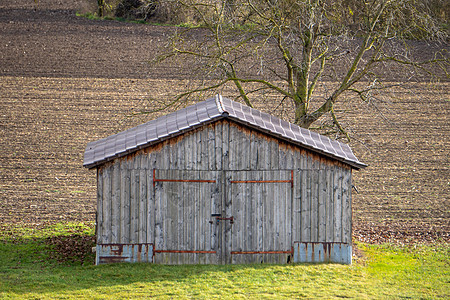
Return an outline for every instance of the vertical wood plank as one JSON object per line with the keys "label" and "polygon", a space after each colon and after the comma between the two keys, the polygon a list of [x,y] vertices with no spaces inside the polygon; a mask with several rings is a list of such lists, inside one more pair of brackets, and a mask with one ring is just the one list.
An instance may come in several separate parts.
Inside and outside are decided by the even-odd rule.
{"label": "vertical wood plank", "polygon": [[177,153],[177,158],[178,164],[177,169],[182,170],[186,169],[185,153],[186,141],[186,137],[180,139],[176,145],[175,147],[172,147],[172,151],[176,151]]}
{"label": "vertical wood plank", "polygon": [[[194,201],[199,198],[199,193],[197,189],[197,185],[193,184],[188,184],[191,192],[191,199],[192,211],[191,232],[188,233],[190,239],[192,244],[190,249],[193,250],[198,250],[198,238],[197,234],[198,226],[198,205],[199,205],[197,201]],[[190,259],[193,263],[198,263],[198,257],[196,254],[192,254]]]}
{"label": "vertical wood plank", "polygon": [[[212,228],[212,241],[211,250],[215,250],[216,254],[214,257],[215,263],[219,264],[223,264],[222,257],[222,251],[223,247],[222,242],[224,237],[223,232],[217,223],[214,218],[210,217],[213,223],[211,224]],[[216,171],[216,183],[212,186],[213,190],[213,205],[212,214],[220,214],[222,211],[222,197],[224,193],[223,188],[224,173],[221,171]]]}
{"label": "vertical wood plank", "polygon": [[102,237],[103,243],[111,243],[111,199],[112,195],[111,190],[111,167],[105,167],[103,171],[103,198],[102,196],[103,202],[103,211],[102,216],[103,214],[103,220]]}
{"label": "vertical wood plank", "polygon": [[326,170],[321,169],[320,171],[319,169],[319,194],[318,217],[319,226],[318,235],[318,241],[321,242],[326,242],[326,200],[327,194],[327,175]]}
{"label": "vertical wood plank", "polygon": [[[164,250],[169,250],[168,239],[167,241],[168,235],[167,237],[168,229],[168,209],[167,205],[169,196],[167,192],[172,190],[171,182],[156,182],[161,184],[160,197],[160,206],[158,214],[159,214],[160,226],[160,231],[158,235],[160,245],[157,249]],[[162,179],[169,178],[169,170],[165,169],[159,169],[157,173],[157,178]],[[168,264],[168,254],[164,253],[157,255],[161,258],[161,263]],[[164,148],[162,152],[162,157],[166,159]],[[163,162],[161,165],[162,168],[166,168],[166,166]]]}
{"label": "vertical wood plank", "polygon": [[311,241],[313,242],[317,242],[318,240],[318,232],[319,228],[318,211],[319,201],[318,197],[319,191],[319,181],[318,170],[313,169],[312,171],[311,169],[311,179],[310,177],[311,183]]}
{"label": "vertical wood plank", "polygon": [[201,130],[200,130],[195,133],[197,142],[196,145],[197,149],[196,150],[197,161],[195,170],[206,170],[207,160],[206,153],[204,152],[208,149],[205,149],[207,145],[206,137],[206,133],[205,129]]}
{"label": "vertical wood plank", "polygon": [[[155,232],[154,236],[155,244],[155,248],[158,250],[165,250],[164,246],[163,235],[163,210],[164,194],[163,189],[164,187],[163,182],[156,182],[155,187]],[[155,170],[155,178],[161,178],[161,170]],[[155,259],[157,263],[162,263],[161,255],[156,255]]]}
{"label": "vertical wood plank", "polygon": [[271,170],[275,170],[279,169],[279,145],[277,141],[273,140],[270,142],[269,148],[270,146],[270,160]]}
{"label": "vertical wood plank", "polygon": [[257,170],[258,168],[259,152],[258,141],[256,136],[254,135],[256,134],[251,134],[249,137],[250,148],[249,155],[250,153],[249,162],[249,169],[252,170]]}
{"label": "vertical wood plank", "polygon": [[198,170],[199,167],[198,162],[199,159],[200,161],[198,148],[202,146],[198,142],[197,135],[198,131],[197,133],[193,134],[190,135],[190,143],[191,145],[190,150],[191,148],[190,162],[192,162],[190,165],[190,170]]}
{"label": "vertical wood plank", "polygon": [[[182,220],[183,224],[181,225],[183,229],[182,239],[183,246],[182,250],[192,250],[193,248],[191,235],[193,230],[192,223],[193,214],[192,207],[193,203],[192,198],[192,191],[188,183],[182,183],[181,186],[183,190],[183,207],[182,212],[183,216]],[[182,173],[183,178],[189,178],[188,171],[184,170]],[[182,261],[184,262],[189,259],[189,255],[183,255]]]}
{"label": "vertical wood plank", "polygon": [[[241,193],[242,187],[242,183],[233,183],[232,186],[232,214],[236,219],[232,227],[231,225],[232,231],[232,243],[231,247],[232,251],[243,251],[242,236],[242,228],[244,220],[243,218],[241,205],[243,204],[242,202]],[[242,180],[241,172],[233,172],[232,180]],[[239,263],[241,257],[234,255],[232,258],[234,263]]]}
{"label": "vertical wood plank", "polygon": [[213,126],[209,126],[206,128],[207,132],[207,138],[208,136],[207,143],[207,151],[206,155],[207,155],[206,159],[208,160],[208,170],[216,170],[216,150],[215,152],[216,147],[216,143],[215,130]]}
{"label": "vertical wood plank", "polygon": [[255,157],[254,159],[255,163],[255,170],[264,170],[266,165],[265,157],[265,153],[269,151],[264,147],[264,143],[260,137],[258,135],[254,134],[254,138],[252,148],[252,152]]}
{"label": "vertical wood plank", "polygon": [[137,243],[136,233],[137,233],[138,228],[136,223],[138,222],[138,216],[136,215],[138,203],[137,200],[137,194],[136,192],[138,188],[136,179],[137,173],[137,172],[134,166],[135,161],[133,159],[132,170],[131,168],[130,197],[130,243]]}
{"label": "vertical wood plank", "polygon": [[155,192],[153,184],[153,170],[155,167],[154,162],[154,158],[153,158],[156,154],[152,153],[147,156],[148,169],[147,174],[147,228],[147,232],[146,243],[154,243],[155,217],[155,208],[154,204],[155,198]]}
{"label": "vertical wood plank", "polygon": [[[205,221],[204,217],[206,208],[205,193],[204,189],[206,185],[205,183],[195,183],[198,188],[198,193],[199,195],[196,201],[198,204],[198,226],[196,230],[198,231],[198,243],[197,250],[205,250],[205,235],[207,235],[204,222]],[[202,254],[198,254],[198,260],[200,264],[206,263],[205,256]],[[204,175],[204,173],[200,171],[198,176]],[[204,177],[198,177],[201,178],[206,178]]]}
{"label": "vertical wood plank", "polygon": [[215,170],[222,170],[223,145],[224,142],[222,138],[223,132],[222,126],[223,128],[222,122],[217,122],[214,129],[215,139]]}
{"label": "vertical wood plank", "polygon": [[[285,250],[290,249],[293,244],[292,243],[292,221],[293,217],[292,206],[293,196],[292,198],[292,193],[294,189],[291,185],[291,183],[287,183],[285,188],[285,198],[284,196],[285,202],[284,218],[285,224]],[[286,178],[290,180],[291,178],[291,172],[289,169],[288,171],[284,173],[286,174]],[[286,166],[292,169],[292,166]]]}
{"label": "vertical wood plank", "polygon": [[121,203],[120,218],[120,224],[121,240],[120,238],[121,243],[130,243],[130,200],[130,181],[131,183],[130,174],[130,170],[128,169],[128,165],[126,160],[122,160],[120,165],[121,175],[121,194],[120,199]]}
{"label": "vertical wood plank", "polygon": [[229,127],[228,146],[229,144],[228,152],[229,156],[228,160],[229,168],[232,170],[238,170],[238,159],[239,155],[237,152],[236,154],[238,141],[236,141],[237,137],[236,136],[236,127],[231,125]]}
{"label": "vertical wood plank", "polygon": [[[215,172],[209,172],[211,180],[215,180],[216,183],[206,184],[206,190],[208,194],[208,198],[206,200],[209,206],[207,211],[205,215],[205,220],[204,220],[206,228],[208,229],[208,233],[206,238],[208,239],[208,244],[206,250],[209,251],[217,251],[215,247],[215,234],[216,234],[215,230],[216,226],[208,222],[212,220],[211,215],[216,212],[216,207],[215,207],[217,200],[218,189],[217,182],[218,178],[216,177],[218,172],[214,171]],[[208,263],[213,264],[217,264],[216,255],[212,254],[207,256],[209,256]]]}
{"label": "vertical wood plank", "polygon": [[279,158],[279,162],[278,169],[285,170],[287,169],[288,157],[288,152],[287,154],[286,149],[282,149],[281,147],[278,147]]}
{"label": "vertical wood plank", "polygon": [[[178,187],[179,183],[175,182],[169,182],[166,192],[166,207],[164,227],[164,236],[165,246],[167,250],[171,250],[178,249],[177,244],[176,225],[175,227],[177,212],[176,205],[177,199]],[[167,253],[167,263],[172,264],[177,263],[176,258],[177,254],[171,253]],[[176,170],[167,170],[167,177],[165,178],[172,179],[177,178]]]}
{"label": "vertical wood plank", "polygon": [[185,164],[185,169],[188,170],[192,170],[193,168],[194,161],[192,159],[192,150],[193,152],[192,145],[192,134],[188,134],[184,139],[184,146],[185,160],[184,158]]}
{"label": "vertical wood plank", "polygon": [[[176,230],[173,234],[177,236],[177,249],[182,250],[188,250],[186,246],[185,234],[184,229],[186,222],[186,218],[188,217],[185,213],[185,206],[189,200],[184,198],[189,196],[185,193],[185,184],[180,182],[177,186],[177,201],[176,209],[177,217]],[[186,263],[184,260],[184,255],[178,255],[177,259],[177,263],[181,264]],[[177,171],[181,179],[187,178],[185,174],[186,171]]]}
{"label": "vertical wood plank", "polygon": [[164,147],[162,148],[161,159],[162,157],[162,162],[161,169],[165,170],[174,169],[174,162],[171,161],[171,152],[172,154],[171,148],[172,148],[170,144],[169,143],[165,143]]}
{"label": "vertical wood plank", "polygon": [[[201,232],[202,228],[202,223],[203,219],[202,217],[203,209],[203,205],[201,201],[200,200],[202,196],[202,194],[201,183],[200,183],[191,184],[194,186],[195,190],[195,194],[196,196],[193,200],[196,206],[196,210],[195,217],[196,220],[194,232],[195,238],[196,243],[195,250],[199,250],[202,249],[202,237],[204,234],[204,232]],[[195,260],[196,264],[200,263],[200,259],[201,255],[197,254],[195,254],[196,259]]]}
{"label": "vertical wood plank", "polygon": [[112,201],[111,208],[112,216],[111,214],[112,219],[111,228],[111,243],[119,243],[120,237],[120,194],[121,182],[120,163],[116,162],[112,167]]}
{"label": "vertical wood plank", "polygon": [[147,174],[146,166],[148,165],[147,158],[144,154],[140,158],[139,183],[139,238],[138,236],[139,243],[145,243],[147,234],[147,200],[148,198],[147,193],[148,189]]}
{"label": "vertical wood plank", "polygon": [[287,149],[285,158],[286,164],[285,168],[288,170],[294,170],[296,165],[296,159],[295,154],[298,153],[293,151],[295,150],[291,149]]}
{"label": "vertical wood plank", "polygon": [[[221,213],[226,216],[229,215],[231,216],[230,211],[231,213],[231,206],[230,202],[231,198],[231,189],[230,180],[231,172],[222,170],[221,173],[222,179],[222,183],[221,181],[222,186],[221,191],[222,189],[221,202],[222,207]],[[222,238],[218,240],[221,242],[220,248],[221,246],[221,264],[227,264],[231,263],[231,258],[229,254],[231,247],[231,227],[225,226],[219,222],[219,232],[222,233]]]}
{"label": "vertical wood plank", "polygon": [[[178,249],[177,241],[176,228],[178,209],[177,210],[178,194],[178,190],[179,182],[170,182],[167,190],[166,191],[167,195],[166,202],[167,200],[166,207],[164,229],[164,239],[166,243],[166,249],[171,250]],[[167,179],[175,179],[179,178],[176,170],[167,170]],[[176,258],[177,254],[169,253],[168,258],[170,264],[177,263]]]}
{"label": "vertical wood plank", "polygon": [[308,191],[308,187],[310,183],[309,176],[310,171],[305,169],[302,173],[302,190],[301,192],[302,196],[301,207],[302,205],[301,212],[301,222],[302,234],[301,241],[304,242],[310,242],[310,199]]}
{"label": "vertical wood plank", "polygon": [[[254,199],[251,194],[251,188],[252,184],[243,184],[243,195],[242,199],[244,199],[242,213],[243,211],[243,220],[240,220],[244,223],[242,235],[243,244],[245,251],[249,251],[253,250],[253,235],[252,228],[251,224],[253,216],[252,205]],[[243,171],[243,180],[254,180],[251,171]],[[251,256],[243,256],[244,260],[245,258],[244,263],[250,263]],[[250,165],[246,165],[248,161],[248,154],[243,161],[244,165],[243,166],[247,167]],[[249,149],[247,146],[247,152]]]}
{"label": "vertical wood plank", "polygon": [[240,136],[239,141],[240,139],[240,143],[238,146],[238,153],[240,153],[241,161],[241,167],[238,168],[241,170],[251,170],[251,161],[253,158],[253,154],[251,151],[251,135],[244,132],[239,131]]}
{"label": "vertical wood plank", "polygon": [[165,147],[167,150],[166,154],[167,154],[166,158],[168,164],[167,169],[177,169],[179,168],[178,164],[176,147],[175,145],[171,145],[171,143],[167,143]]}
{"label": "vertical wood plank", "polygon": [[[203,215],[202,225],[204,228],[204,244],[203,249],[207,251],[213,251],[214,244],[213,237],[214,232],[213,227],[209,222],[211,219],[211,215],[214,210],[214,199],[215,195],[214,190],[215,183],[207,183],[203,185],[204,197],[201,201],[205,203],[205,207]],[[204,171],[203,173],[205,177],[211,180],[215,180],[215,172],[208,171]],[[205,256],[205,264],[211,264],[215,263],[214,256],[209,254]]]}
{"label": "vertical wood plank", "polygon": [[342,242],[342,174],[339,168],[336,167],[334,171],[334,198],[334,238],[334,242]]}
{"label": "vertical wood plank", "polygon": [[223,122],[222,131],[222,170],[230,170],[229,157],[229,122],[225,121]]}
{"label": "vertical wood plank", "polygon": [[96,219],[97,225],[97,243],[100,244],[106,243],[103,240],[103,233],[104,229],[103,218],[104,220],[103,213],[103,170],[98,168],[97,169],[97,221]]}
{"label": "vertical wood plank", "polygon": [[261,169],[264,170],[271,170],[271,164],[272,162],[270,142],[266,139],[261,139],[261,147],[263,150],[263,156],[264,160],[262,161],[262,165]]}
{"label": "vertical wood plank", "polygon": [[343,170],[344,173],[342,187],[342,202],[343,208],[342,215],[343,241],[345,243],[351,243],[351,214],[352,216],[351,207],[351,170]]}
{"label": "vertical wood plank", "polygon": [[[275,189],[268,185],[269,184],[264,184],[265,192],[266,190],[267,195],[264,199],[265,205],[264,204],[265,216],[266,219],[264,223],[264,234],[266,242],[265,247],[265,251],[273,251],[275,244],[275,237],[277,233],[274,222],[274,209],[273,204],[274,204],[273,200],[276,193]],[[264,180],[272,180],[270,172],[264,172]],[[264,254],[264,262],[270,262],[270,255]]]}
{"label": "vertical wood plank", "polygon": [[[273,184],[267,184],[273,187],[274,191],[274,195],[272,199],[268,199],[270,200],[273,211],[274,217],[274,226],[275,230],[273,250],[280,250],[285,248],[284,241],[285,232],[284,231],[284,220],[280,219],[285,209],[283,196],[285,187],[286,188],[287,184],[281,183],[275,183]],[[281,171],[277,171],[271,172],[273,180],[283,180]]]}
{"label": "vertical wood plank", "polygon": [[293,198],[292,211],[292,243],[301,241],[301,232],[302,228],[301,227],[302,197],[302,182],[301,180],[303,171],[299,169],[299,164],[300,160],[294,160],[294,189],[292,197]]}
{"label": "vertical wood plank", "polygon": [[132,167],[131,188],[131,200],[130,204],[131,212],[131,225],[130,229],[131,233],[130,240],[131,243],[138,243],[139,229],[139,169],[138,165],[139,157],[137,156],[132,160],[131,169]]}
{"label": "vertical wood plank", "polygon": [[[263,183],[258,183],[254,185],[254,192],[253,194],[255,198],[256,206],[255,210],[256,216],[255,221],[253,225],[253,229],[255,232],[256,237],[255,246],[258,251],[263,251],[264,247],[264,237],[263,226],[265,218],[264,214],[263,195]],[[263,180],[263,176],[261,171],[256,171],[255,180]],[[263,261],[263,257],[260,253],[255,259],[256,263],[260,263]]]}
{"label": "vertical wood plank", "polygon": [[334,174],[333,169],[329,168],[327,168],[326,173],[327,178],[326,209],[326,242],[330,242],[334,241],[334,182]]}

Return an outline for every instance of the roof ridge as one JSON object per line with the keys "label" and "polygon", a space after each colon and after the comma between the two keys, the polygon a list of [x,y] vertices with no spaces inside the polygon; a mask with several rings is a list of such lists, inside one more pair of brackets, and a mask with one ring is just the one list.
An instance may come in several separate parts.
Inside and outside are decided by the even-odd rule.
{"label": "roof ridge", "polygon": [[216,104],[219,111],[221,115],[225,117],[229,115],[228,111],[225,110],[223,103],[223,99],[221,95],[220,94],[216,94],[215,97]]}

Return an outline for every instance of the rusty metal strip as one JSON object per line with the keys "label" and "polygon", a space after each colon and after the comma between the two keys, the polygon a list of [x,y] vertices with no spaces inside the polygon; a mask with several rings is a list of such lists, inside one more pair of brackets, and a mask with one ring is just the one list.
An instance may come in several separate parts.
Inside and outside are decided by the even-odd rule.
{"label": "rusty metal strip", "polygon": [[233,181],[229,181],[232,183],[290,183],[293,181],[289,180],[237,180]]}
{"label": "rusty metal strip", "polygon": [[157,179],[155,174],[156,174],[155,169],[153,169],[153,186],[155,186],[156,182],[189,182],[208,183],[216,183],[216,180],[208,180],[196,179],[192,180],[176,179]]}
{"label": "rusty metal strip", "polygon": [[214,180],[192,180],[174,179],[154,179],[154,182],[200,182],[213,183],[217,182]]}
{"label": "rusty metal strip", "polygon": [[107,263],[122,262],[130,258],[127,256],[99,256],[99,260],[103,263]]}
{"label": "rusty metal strip", "polygon": [[291,254],[294,252],[291,250],[289,251],[231,251],[232,256],[234,254]]}
{"label": "rusty metal strip", "polygon": [[229,182],[232,183],[291,183],[291,188],[293,188],[294,184],[294,173],[292,169],[291,171],[291,179],[289,180],[233,180]]}
{"label": "rusty metal strip", "polygon": [[216,254],[216,251],[211,251],[193,250],[154,250],[154,253],[192,253],[209,254]]}

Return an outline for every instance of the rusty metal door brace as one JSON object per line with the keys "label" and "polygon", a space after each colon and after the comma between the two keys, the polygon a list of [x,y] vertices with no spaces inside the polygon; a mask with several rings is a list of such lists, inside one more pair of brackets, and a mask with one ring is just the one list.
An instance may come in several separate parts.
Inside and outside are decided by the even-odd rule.
{"label": "rusty metal door brace", "polygon": [[206,254],[215,254],[216,252],[217,251],[212,251],[194,250],[154,250],[154,253],[189,253]]}
{"label": "rusty metal door brace", "polygon": [[289,250],[291,251],[231,251],[232,256],[233,255],[238,254],[293,254],[293,249]]}
{"label": "rusty metal door brace", "polygon": [[156,182],[191,182],[210,183],[216,183],[216,181],[214,180],[208,180],[196,179],[192,180],[184,179],[157,179],[155,173],[156,175],[156,171],[157,170],[153,169],[153,186],[155,186]]}
{"label": "rusty metal door brace", "polygon": [[229,182],[232,183],[291,183],[291,188],[293,188],[294,183],[293,174],[293,170],[291,170],[291,179],[289,180],[233,180]]}

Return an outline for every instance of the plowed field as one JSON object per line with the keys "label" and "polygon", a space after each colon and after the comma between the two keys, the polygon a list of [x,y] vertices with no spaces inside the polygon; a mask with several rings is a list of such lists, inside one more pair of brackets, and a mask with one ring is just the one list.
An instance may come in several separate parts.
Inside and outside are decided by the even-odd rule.
{"label": "plowed field", "polygon": [[[148,117],[126,118],[126,113],[143,104],[147,97],[182,88],[182,81],[188,77],[187,69],[173,64],[149,71],[146,62],[156,47],[166,40],[172,29],[168,27],[123,23],[115,21],[95,21],[75,16],[75,12],[88,8],[85,1],[40,0],[37,6],[30,0],[0,2],[0,225],[4,228],[18,223],[37,226],[64,221],[94,221],[96,205],[96,185],[95,172],[82,167],[84,149],[87,142],[102,138],[148,120]],[[434,86],[422,82],[407,84],[393,90],[391,100],[380,106],[385,119],[374,109],[360,105],[353,108],[346,118],[357,135],[352,146],[359,159],[370,166],[364,170],[354,172],[354,183],[359,193],[353,192],[354,237],[360,240],[373,242],[394,241],[400,242],[450,240],[450,166],[449,162],[450,146],[450,85],[447,81]]]}

